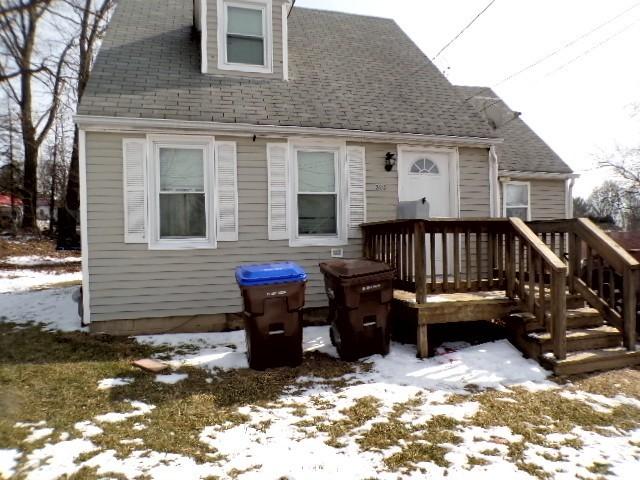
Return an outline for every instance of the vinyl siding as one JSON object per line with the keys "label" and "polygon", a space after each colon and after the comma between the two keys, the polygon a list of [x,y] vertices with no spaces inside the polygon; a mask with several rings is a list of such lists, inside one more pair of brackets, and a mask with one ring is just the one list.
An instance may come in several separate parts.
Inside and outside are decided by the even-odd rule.
{"label": "vinyl siding", "polygon": [[566,218],[565,191],[565,180],[531,180],[531,189],[530,196],[532,212],[532,220],[545,220]]}
{"label": "vinyl siding", "polygon": [[[239,312],[243,307],[234,276],[234,268],[240,264],[291,260],[300,263],[309,275],[306,303],[308,307],[326,306],[326,299],[317,263],[330,258],[330,247],[289,247],[288,241],[268,241],[266,144],[278,139],[258,139],[254,142],[248,137],[216,137],[216,141],[229,140],[237,142],[239,213],[239,240],[235,242],[219,242],[216,250],[151,251],[145,244],[124,244],[124,235],[122,159],[122,138],[136,138],[132,135],[86,132],[87,193],[91,318],[95,321]],[[367,221],[381,221],[395,218],[398,198],[396,169],[389,173],[384,170],[384,157],[386,152],[398,150],[395,144],[349,143],[364,146],[366,161]],[[488,216],[489,201],[487,155],[486,149],[465,148],[460,150],[461,208],[463,216]],[[361,241],[354,238],[344,249],[346,259],[361,255]]]}
{"label": "vinyl siding", "polygon": [[207,51],[208,73],[218,75],[236,75],[260,78],[283,78],[283,43],[282,20],[282,0],[273,0],[272,5],[272,26],[273,46],[272,55],[273,73],[269,74],[259,73],[237,72],[218,69],[218,15],[217,6],[218,0],[207,0]]}
{"label": "vinyl siding", "polygon": [[[565,180],[544,180],[532,179],[530,180],[517,180],[530,183],[530,198],[531,220],[546,220],[566,218],[565,191]],[[504,186],[501,182],[501,209],[504,209],[503,199],[504,197]]]}

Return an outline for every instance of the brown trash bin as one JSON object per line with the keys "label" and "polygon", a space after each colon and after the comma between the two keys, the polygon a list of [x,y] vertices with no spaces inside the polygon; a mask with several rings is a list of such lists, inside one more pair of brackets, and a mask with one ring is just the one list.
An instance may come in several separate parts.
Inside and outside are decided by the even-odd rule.
{"label": "brown trash bin", "polygon": [[325,280],[325,288],[330,304],[331,339],[342,359],[349,361],[373,354],[386,355],[389,351],[390,335],[389,316],[393,294],[394,269],[383,263],[364,259],[356,260],[339,260],[320,263],[320,268]]}
{"label": "brown trash bin", "polygon": [[236,277],[244,302],[244,313],[247,356],[250,368],[260,370],[284,366],[299,366],[302,361],[302,310],[305,300],[306,273],[298,266],[290,263],[241,266],[236,271]]}

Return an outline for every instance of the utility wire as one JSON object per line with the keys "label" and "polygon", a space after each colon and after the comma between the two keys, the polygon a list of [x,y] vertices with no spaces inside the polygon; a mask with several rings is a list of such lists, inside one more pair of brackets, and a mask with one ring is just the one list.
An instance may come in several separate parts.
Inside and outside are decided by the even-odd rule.
{"label": "utility wire", "polygon": [[[548,54],[525,67],[507,76],[493,86],[494,88],[503,84],[509,81],[527,71],[537,66],[547,60],[555,56],[562,51],[572,46],[583,39],[608,25],[632,10],[640,6],[640,2],[638,2],[605,22],[600,24],[576,38],[567,43]],[[464,101],[467,102],[476,96],[484,92],[491,90],[491,88],[485,88],[472,96],[465,99]]]}
{"label": "utility wire", "polygon": [[466,26],[445,45],[444,45],[432,59],[434,61],[461,36],[495,3],[496,0],[491,0],[489,4],[484,7]]}
{"label": "utility wire", "polygon": [[564,69],[570,65],[588,55],[588,54],[612,40],[636,25],[640,21],[640,17],[633,22],[622,29],[616,32],[590,48],[548,73],[545,78],[550,76]]}
{"label": "utility wire", "polygon": [[[546,78],[566,68],[577,61],[585,57],[598,48],[602,46],[625,32],[640,22],[640,17],[631,23],[589,48],[570,60],[564,63],[544,76]],[[496,101],[489,103],[479,110],[480,112],[484,112],[493,106],[502,102],[502,99],[496,99]],[[479,91],[477,94],[469,98],[473,98],[480,94],[483,91]]]}

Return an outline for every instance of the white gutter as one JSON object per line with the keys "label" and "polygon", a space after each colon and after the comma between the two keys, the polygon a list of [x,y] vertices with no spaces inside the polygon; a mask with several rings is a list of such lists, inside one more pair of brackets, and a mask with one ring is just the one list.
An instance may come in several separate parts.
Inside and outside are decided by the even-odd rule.
{"label": "white gutter", "polygon": [[379,132],[373,131],[294,126],[260,125],[233,123],[160,119],[76,115],[75,120],[79,127],[86,131],[131,132],[160,133],[168,131],[178,131],[199,134],[209,134],[247,136],[321,136],[389,143],[428,143],[446,145],[488,147],[504,142],[499,138],[471,137],[406,133]]}
{"label": "white gutter", "polygon": [[559,180],[574,179],[579,177],[579,174],[571,173],[538,172],[530,171],[521,171],[499,170],[499,178],[503,180],[514,179],[520,179]]}

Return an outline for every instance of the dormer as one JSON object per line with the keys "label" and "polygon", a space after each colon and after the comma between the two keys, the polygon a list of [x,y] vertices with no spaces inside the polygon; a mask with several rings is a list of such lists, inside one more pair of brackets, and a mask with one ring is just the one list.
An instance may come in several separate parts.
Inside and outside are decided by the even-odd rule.
{"label": "dormer", "polygon": [[201,69],[204,74],[232,76],[248,76],[262,78],[288,79],[287,19],[292,6],[291,0],[194,0],[194,25],[200,34],[202,60]]}

